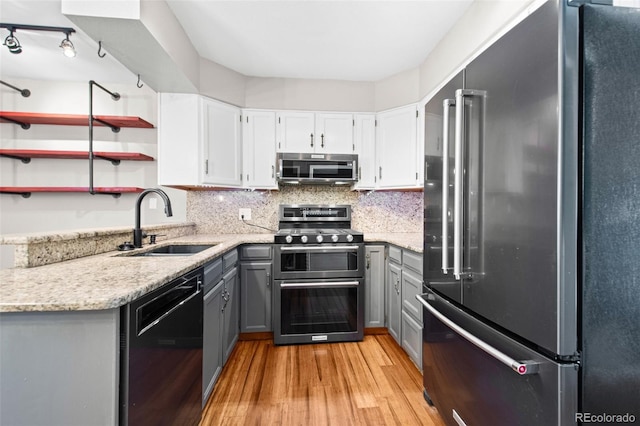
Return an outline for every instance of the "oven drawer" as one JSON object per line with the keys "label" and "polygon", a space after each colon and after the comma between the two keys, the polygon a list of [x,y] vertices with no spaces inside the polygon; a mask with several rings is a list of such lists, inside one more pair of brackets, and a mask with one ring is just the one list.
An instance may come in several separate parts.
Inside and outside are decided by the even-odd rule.
{"label": "oven drawer", "polygon": [[299,246],[276,246],[274,250],[274,277],[278,279],[317,279],[340,278],[362,278],[364,274],[364,244],[350,244],[348,245],[321,245]]}

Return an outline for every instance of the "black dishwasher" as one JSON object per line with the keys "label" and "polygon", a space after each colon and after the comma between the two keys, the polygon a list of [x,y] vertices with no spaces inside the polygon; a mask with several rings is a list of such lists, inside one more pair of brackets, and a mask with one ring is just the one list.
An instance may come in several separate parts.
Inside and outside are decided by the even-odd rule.
{"label": "black dishwasher", "polygon": [[202,403],[202,368],[203,304],[202,285],[203,269],[199,268],[132,302],[121,309],[121,367],[120,390],[120,425],[196,425],[200,422]]}

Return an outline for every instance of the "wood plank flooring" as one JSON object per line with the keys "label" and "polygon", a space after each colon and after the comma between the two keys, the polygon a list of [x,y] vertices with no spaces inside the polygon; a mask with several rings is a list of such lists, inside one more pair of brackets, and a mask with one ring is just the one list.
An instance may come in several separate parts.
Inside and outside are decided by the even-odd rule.
{"label": "wood plank flooring", "polygon": [[439,426],[444,425],[435,408],[429,407],[422,395],[422,376],[404,352],[388,334],[368,336],[361,342],[283,346],[274,346],[272,340],[239,341],[226,366],[203,412],[201,425],[432,425]]}

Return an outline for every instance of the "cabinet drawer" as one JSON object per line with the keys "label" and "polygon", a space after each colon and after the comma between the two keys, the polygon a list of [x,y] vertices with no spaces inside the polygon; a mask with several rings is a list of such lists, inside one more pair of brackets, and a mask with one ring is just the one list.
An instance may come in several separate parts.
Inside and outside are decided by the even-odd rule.
{"label": "cabinet drawer", "polygon": [[416,275],[409,271],[403,270],[402,275],[401,293],[402,295],[402,311],[410,314],[416,320],[422,323],[422,306],[416,298],[417,295],[422,293],[422,280],[417,277]]}
{"label": "cabinet drawer", "polygon": [[407,353],[419,369],[422,370],[422,325],[416,321],[409,315],[405,311],[402,314],[402,347]]}
{"label": "cabinet drawer", "polygon": [[389,259],[394,262],[400,264],[402,264],[402,251],[400,248],[393,246],[389,246]]}
{"label": "cabinet drawer", "polygon": [[223,271],[222,262],[222,258],[217,258],[210,262],[205,265],[204,270],[204,284],[203,286],[205,294],[217,284],[221,280]]}
{"label": "cabinet drawer", "polygon": [[237,265],[238,261],[238,251],[234,249],[233,251],[227,252],[227,253],[223,255],[223,271],[225,272]]}
{"label": "cabinet drawer", "polygon": [[271,260],[272,256],[272,245],[249,245],[240,247],[240,256],[242,260],[249,259],[254,259]]}
{"label": "cabinet drawer", "polygon": [[423,268],[423,258],[421,254],[406,250],[404,250],[403,255],[403,266],[411,269],[419,273],[420,276],[422,276]]}

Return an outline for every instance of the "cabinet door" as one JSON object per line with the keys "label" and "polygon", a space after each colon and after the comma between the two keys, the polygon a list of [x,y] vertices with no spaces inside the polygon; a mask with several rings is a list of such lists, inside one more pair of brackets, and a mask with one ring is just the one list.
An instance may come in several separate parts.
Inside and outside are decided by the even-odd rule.
{"label": "cabinet door", "polygon": [[400,345],[401,343],[401,278],[402,274],[401,267],[398,265],[390,262],[388,265],[387,283],[386,281],[387,291],[387,327],[389,332]]}
{"label": "cabinet door", "polygon": [[402,272],[401,283],[402,305],[402,310],[412,316],[417,321],[422,322],[422,306],[416,298],[417,294],[422,294],[422,280],[416,273],[407,271],[405,266]]}
{"label": "cabinet door", "polygon": [[223,364],[223,352],[222,348],[223,324],[221,314],[223,303],[223,296],[224,284],[222,279],[214,288],[204,296],[203,323],[203,406],[205,405],[221,372]]}
{"label": "cabinet door", "polygon": [[199,96],[190,94],[159,93],[158,98],[158,108],[159,112],[158,127],[158,184],[163,185],[196,185],[201,183],[202,177],[201,173],[204,169],[204,161],[202,157],[199,112],[200,107]]}
{"label": "cabinet door", "polygon": [[385,261],[384,256],[385,250],[385,246],[381,245],[367,245],[365,248],[365,327],[384,327],[385,301]]}
{"label": "cabinet door", "polygon": [[223,334],[223,365],[226,363],[239,337],[239,304],[237,292],[237,268],[232,268],[223,278],[225,291],[224,294],[224,304],[222,309],[224,329]]}
{"label": "cabinet door", "polygon": [[278,144],[277,149],[278,152],[309,153],[314,153],[315,144],[321,142],[316,140],[314,122],[314,113],[308,112],[279,112],[277,115],[277,140]]}
{"label": "cabinet door", "polygon": [[391,188],[414,187],[419,186],[419,176],[416,163],[417,149],[417,109],[415,105],[412,105],[381,113],[377,115],[378,122],[376,138],[377,148],[377,162],[378,166],[377,175],[379,188]]}
{"label": "cabinet door", "polygon": [[354,188],[359,189],[371,189],[375,188],[376,182],[376,140],[375,136],[376,130],[376,119],[374,114],[357,114],[355,118],[354,141],[359,163],[358,166],[358,181]]}
{"label": "cabinet door", "polygon": [[242,182],[241,170],[242,164],[241,109],[202,97],[202,122],[203,150],[206,154],[203,179],[204,183],[217,185],[234,187],[241,186]]}
{"label": "cabinet door", "polygon": [[272,323],[271,276],[272,262],[242,262],[240,265],[241,277],[240,275],[241,291],[241,306],[240,310],[241,314],[240,326],[241,332],[268,332],[272,331]]}
{"label": "cabinet door", "polygon": [[275,177],[276,157],[276,114],[272,111],[261,111],[243,110],[243,179],[244,187],[255,189],[278,189]]}
{"label": "cabinet door", "polygon": [[410,315],[406,312],[402,312],[402,341],[401,346],[406,351],[417,367],[421,370],[422,360],[422,324],[417,321]]}
{"label": "cabinet door", "polygon": [[315,116],[315,133],[317,140],[314,146],[315,152],[319,153],[342,154],[351,154],[355,152],[354,137],[354,119],[352,114],[346,113],[317,113]]}

